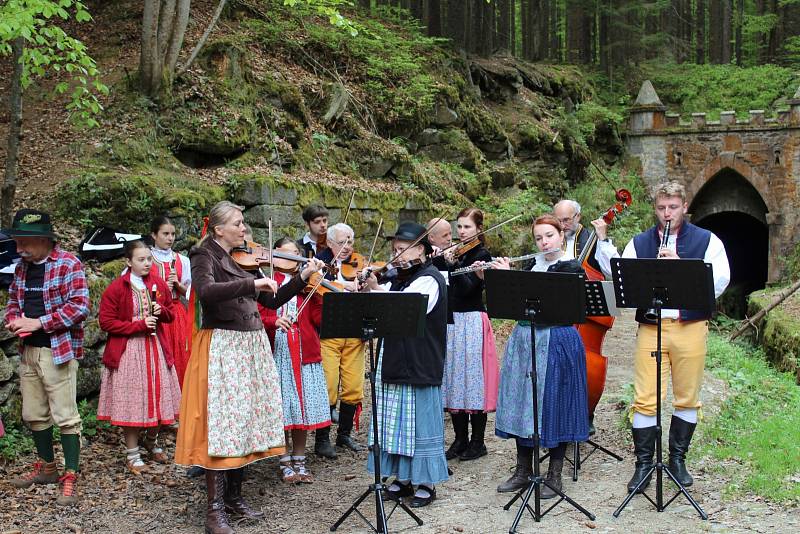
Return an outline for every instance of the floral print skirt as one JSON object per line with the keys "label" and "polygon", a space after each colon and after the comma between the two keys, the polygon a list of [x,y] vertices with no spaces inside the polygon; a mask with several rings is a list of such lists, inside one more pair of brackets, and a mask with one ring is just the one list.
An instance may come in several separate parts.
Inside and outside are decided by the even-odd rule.
{"label": "floral print skirt", "polygon": [[197,465],[210,469],[232,469],[284,452],[283,418],[280,386],[267,335],[263,330],[245,332],[216,329],[201,329],[193,338],[191,355],[185,376],[181,412],[181,420],[176,447],[176,463],[184,465]]}

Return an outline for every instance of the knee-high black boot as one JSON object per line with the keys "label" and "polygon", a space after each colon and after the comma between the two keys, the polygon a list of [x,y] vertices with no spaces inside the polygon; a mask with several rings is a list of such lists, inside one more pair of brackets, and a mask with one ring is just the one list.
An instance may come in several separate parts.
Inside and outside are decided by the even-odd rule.
{"label": "knee-high black boot", "polygon": [[562,491],[562,480],[561,476],[567,443],[560,443],[557,447],[550,449],[550,455],[547,475],[545,479],[546,484],[541,487],[541,499],[548,499],[556,497],[558,494],[555,490]]}
{"label": "knee-high black boot", "polygon": [[680,418],[673,415],[671,420],[669,436],[669,470],[684,487],[690,487],[693,483],[693,479],[686,469],[685,460],[694,431],[696,427],[696,423],[690,423]]}
{"label": "knee-high black boot", "polygon": [[[643,428],[632,428],[632,434],[634,443],[636,459],[635,471],[627,486],[629,493],[633,491],[640,481],[644,479],[647,473],[653,465],[653,458],[655,450],[655,442],[657,435],[657,428],[655,426]],[[648,486],[653,474],[651,474],[640,488],[640,492]]]}
{"label": "knee-high black boot", "polygon": [[456,458],[466,451],[469,443],[468,431],[469,421],[469,414],[462,412],[451,412],[451,417],[455,434],[455,438],[453,442],[446,452],[446,458],[449,460]]}
{"label": "knee-high black boot", "polygon": [[472,434],[468,448],[459,456],[460,460],[465,461],[477,459],[487,454],[487,450],[485,446],[484,439],[487,417],[487,413],[474,413],[469,415],[472,428]]}
{"label": "knee-high black boot", "polygon": [[351,433],[355,416],[358,406],[340,402],[340,411],[338,431],[336,441],[336,445],[345,447],[355,452],[360,452],[365,448],[351,437]]}
{"label": "knee-high black boot", "polygon": [[322,428],[315,429],[315,445],[314,449],[316,454],[331,459],[335,459],[337,455],[336,451],[330,440],[330,426]]}

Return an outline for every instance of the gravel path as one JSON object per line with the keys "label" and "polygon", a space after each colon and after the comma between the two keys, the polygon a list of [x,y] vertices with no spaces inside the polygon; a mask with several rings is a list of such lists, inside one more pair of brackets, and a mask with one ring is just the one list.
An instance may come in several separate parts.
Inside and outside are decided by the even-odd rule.
{"label": "gravel path", "polygon": [[[616,401],[623,386],[632,380],[632,351],[636,327],[630,313],[620,318],[605,340],[604,351],[610,358],[607,386],[596,415],[596,441],[624,457],[623,463],[596,452],[584,465],[576,482],[565,476],[565,491],[576,501],[596,515],[594,522],[562,502],[537,525],[528,514],[523,518],[518,532],[531,533],[543,528],[552,533],[581,531],[638,533],[665,532],[797,532],[800,528],[800,515],[752,496],[737,500],[723,500],[721,490],[741,466],[733,465],[707,473],[704,468],[710,460],[691,457],[689,465],[696,481],[690,492],[709,515],[709,521],[701,521],[688,503],[681,497],[660,514],[642,496],[635,497],[617,520],[611,514],[626,496],[625,485],[632,472],[633,457],[627,431],[620,429]],[[171,465],[161,472],[136,480],[125,473],[121,463],[122,449],[115,434],[109,434],[105,442],[94,442],[84,453],[84,476],[81,483],[82,500],[78,510],[57,510],[54,505],[55,486],[17,491],[0,481],[0,534],[13,532],[134,533],[166,532],[195,533],[203,531],[205,493],[200,481],[183,478],[182,469]],[[267,521],[240,525],[236,533],[324,533],[371,481],[364,467],[366,454],[342,453],[335,462],[311,458],[310,467],[318,480],[314,484],[288,487],[279,482],[275,460],[261,462],[250,468],[244,491],[252,504],[267,511]],[[453,478],[437,488],[439,500],[418,512],[425,524],[419,527],[399,510],[390,520],[390,531],[419,534],[470,533],[507,533],[518,507],[502,510],[509,496],[496,493],[495,486],[506,478],[513,467],[514,444],[491,436],[487,439],[488,456],[473,462],[452,462]],[[706,415],[713,417],[726,391],[723,382],[707,377],[703,394]],[[337,531],[348,534],[369,531],[354,514]],[[374,504],[368,499],[359,509],[368,517],[374,517]],[[0,469],[1,478],[19,470],[20,464]],[[363,443],[366,429],[363,425],[358,435]],[[448,444],[453,434],[449,427]]]}

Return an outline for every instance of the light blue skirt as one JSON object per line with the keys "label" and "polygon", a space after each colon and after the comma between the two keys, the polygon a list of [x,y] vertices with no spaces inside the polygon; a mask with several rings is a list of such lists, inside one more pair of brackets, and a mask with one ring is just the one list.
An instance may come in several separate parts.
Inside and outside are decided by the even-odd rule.
{"label": "light blue skirt", "polygon": [[[410,481],[414,484],[432,485],[448,480],[448,470],[444,447],[444,431],[441,386],[429,386],[419,387],[407,386],[413,389],[415,395],[414,456],[392,454],[381,451],[381,464],[380,468],[382,476],[395,476],[398,481]],[[374,472],[373,456],[370,452],[367,464],[367,468],[370,473]]]}

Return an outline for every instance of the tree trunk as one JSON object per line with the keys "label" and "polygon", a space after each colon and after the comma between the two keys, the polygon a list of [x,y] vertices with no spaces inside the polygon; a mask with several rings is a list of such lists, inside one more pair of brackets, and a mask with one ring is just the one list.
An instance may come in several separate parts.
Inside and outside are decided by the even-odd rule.
{"label": "tree trunk", "polygon": [[21,138],[22,118],[22,82],[23,66],[21,62],[25,43],[25,38],[19,37],[12,42],[12,49],[13,73],[11,78],[9,100],[9,124],[4,181],[0,193],[0,221],[3,227],[9,227],[11,223],[13,207],[18,177],[18,164]]}
{"label": "tree trunk", "polygon": [[422,21],[424,12],[423,7],[423,0],[411,0],[409,3],[409,9],[412,16],[417,20]]}
{"label": "tree trunk", "polygon": [[371,0],[359,0],[358,5],[362,8],[368,11],[371,9]]}
{"label": "tree trunk", "polygon": [[446,19],[447,37],[453,40],[454,45],[459,49],[466,50],[466,34],[465,29],[466,27],[468,3],[461,0],[447,0],[446,5]]}
{"label": "tree trunk", "polygon": [[142,38],[140,58],[140,82],[143,93],[155,99],[162,91],[164,82],[171,84],[174,76],[179,54],[182,47],[186,28],[188,24],[191,0],[144,0]]}
{"label": "tree trunk", "polygon": [[697,64],[701,64],[705,63],[705,0],[696,0],[695,29],[695,60]]}
{"label": "tree trunk", "polygon": [[730,64],[732,57],[731,43],[732,33],[732,0],[722,0],[722,18],[720,22],[722,29],[722,38],[721,43],[722,47],[721,52],[722,52],[721,59],[722,64]]}
{"label": "tree trunk", "polygon": [[511,18],[511,13],[514,2],[511,0],[498,0],[497,5],[497,38],[495,44],[496,47],[511,52],[512,33]]}
{"label": "tree trunk", "polygon": [[559,2],[556,0],[549,0],[549,35],[550,39],[549,48],[549,58],[556,61],[562,61],[562,55],[561,42],[559,32]]}
{"label": "tree trunk", "polygon": [[735,23],[735,48],[736,64],[741,67],[743,65],[742,48],[742,31],[744,19],[744,0],[737,0]]}
{"label": "tree trunk", "polygon": [[428,0],[427,5],[427,35],[434,37],[438,37],[442,36],[441,0]]}

